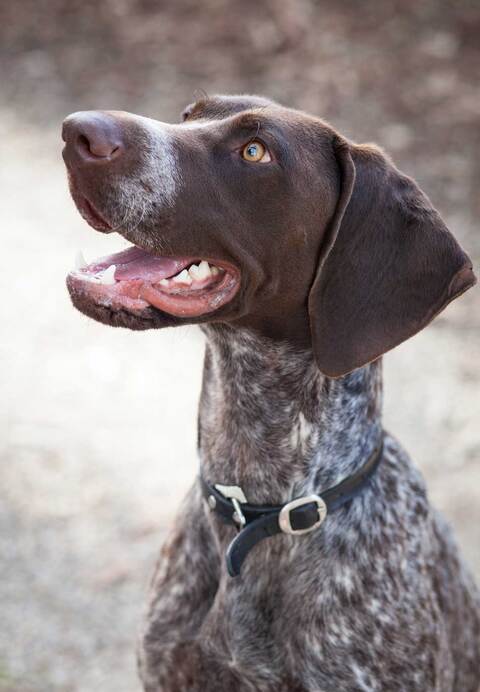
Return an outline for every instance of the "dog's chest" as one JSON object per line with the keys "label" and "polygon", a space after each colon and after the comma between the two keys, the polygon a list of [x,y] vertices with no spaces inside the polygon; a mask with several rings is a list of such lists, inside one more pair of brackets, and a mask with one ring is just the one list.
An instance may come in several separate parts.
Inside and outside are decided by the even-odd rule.
{"label": "dog's chest", "polygon": [[[245,563],[241,578],[231,579],[223,571],[214,602],[199,632],[199,638],[218,662],[225,662],[245,680],[252,680],[253,689],[270,692],[281,690],[285,679],[303,681],[300,690],[331,692],[339,690],[385,690],[391,684],[402,684],[398,689],[432,689],[433,681],[441,682],[440,690],[448,690],[448,674],[442,672],[442,662],[448,658],[447,637],[430,575],[432,564],[430,549],[433,539],[423,488],[416,488],[417,476],[412,476],[407,489],[397,482],[395,467],[386,461],[379,487],[361,502],[341,516],[327,519],[318,533],[303,537],[275,536],[257,547]],[[224,527],[217,532],[222,555],[232,536],[232,528]]]}
{"label": "dog's chest", "polygon": [[[397,683],[406,685],[400,689],[419,689],[421,676],[427,690],[433,676],[440,677],[439,665],[446,642],[443,631],[432,622],[427,626],[415,594],[402,594],[403,608],[393,606],[395,595],[392,590],[398,589],[398,599],[405,574],[399,577],[397,584],[390,579],[386,592],[383,582],[386,576],[386,564],[345,566],[333,570],[329,559],[315,559],[314,574],[306,546],[290,545],[288,562],[280,556],[286,552],[280,545],[285,537],[274,537],[267,547],[262,546],[237,584],[225,576],[221,581],[214,604],[199,632],[199,638],[208,656],[235,671],[244,682],[245,688],[265,692],[296,689],[285,685],[297,684],[301,691],[334,692],[340,690],[383,690],[395,671]],[[423,606],[435,610],[434,599],[425,584]],[[420,660],[434,668],[428,673],[416,664]],[[426,661],[427,652],[433,652],[436,660]],[[412,641],[425,647],[418,652]]]}

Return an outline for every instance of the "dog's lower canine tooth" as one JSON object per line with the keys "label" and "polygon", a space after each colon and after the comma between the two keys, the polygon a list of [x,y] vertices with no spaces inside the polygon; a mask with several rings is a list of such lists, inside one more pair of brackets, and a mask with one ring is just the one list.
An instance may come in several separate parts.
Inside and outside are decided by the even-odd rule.
{"label": "dog's lower canine tooth", "polygon": [[99,278],[99,282],[104,285],[114,285],[116,282],[114,277],[116,266],[111,264],[103,273]]}

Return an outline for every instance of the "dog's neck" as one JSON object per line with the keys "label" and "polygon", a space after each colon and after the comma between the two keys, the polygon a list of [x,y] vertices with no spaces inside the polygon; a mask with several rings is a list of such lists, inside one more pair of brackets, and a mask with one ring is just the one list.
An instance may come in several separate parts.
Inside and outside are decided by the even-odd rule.
{"label": "dog's neck", "polygon": [[199,421],[199,446],[202,474],[209,482],[241,486],[250,503],[281,503],[300,493],[320,491],[340,481],[363,465],[378,443],[381,433],[381,365],[378,361],[337,380],[325,377],[318,370],[311,350],[296,350],[287,344],[261,338],[247,331],[224,326],[207,325],[204,329],[207,339]]}

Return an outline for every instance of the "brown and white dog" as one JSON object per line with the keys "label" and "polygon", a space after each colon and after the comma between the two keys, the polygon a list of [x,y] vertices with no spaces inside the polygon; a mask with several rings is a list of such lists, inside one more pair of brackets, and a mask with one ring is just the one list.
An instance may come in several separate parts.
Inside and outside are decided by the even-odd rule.
{"label": "brown and white dog", "polygon": [[452,300],[476,283],[470,262],[424,194],[375,146],[354,145],[320,119],[255,96],[205,98],[186,108],[181,124],[168,124],[122,112],[84,112],[71,115],[64,122],[65,158],[73,197],[83,217],[99,232],[119,231],[134,247],[73,271],[66,278],[73,304],[82,312],[106,324],[140,330],[199,322],[208,337],[199,418],[200,475],[209,482],[241,487],[251,505],[273,505],[321,492],[355,473],[383,439],[382,461],[363,492],[327,516],[319,528],[301,536],[279,533],[255,547],[237,578],[228,576],[223,556],[236,531],[210,510],[197,479],[177,519],[154,576],[150,607],[139,656],[142,679],[147,692],[248,692],[477,692],[480,682],[480,605],[478,593],[459,557],[449,529],[427,501],[424,482],[398,443],[383,431],[381,419],[381,355],[423,328]]}

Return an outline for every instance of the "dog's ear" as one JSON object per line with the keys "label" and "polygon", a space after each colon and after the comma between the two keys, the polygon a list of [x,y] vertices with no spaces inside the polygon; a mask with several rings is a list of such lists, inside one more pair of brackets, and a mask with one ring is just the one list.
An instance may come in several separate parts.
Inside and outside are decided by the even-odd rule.
{"label": "dog's ear", "polygon": [[473,285],[476,281],[470,260],[453,237],[434,208],[412,179],[402,175],[380,150],[372,146],[356,146],[335,135],[333,144],[340,174],[340,193],[335,213],[323,242],[316,275],[310,292],[308,305],[313,347],[319,369],[328,376],[338,377],[372,361],[422,329],[451,301]]}

